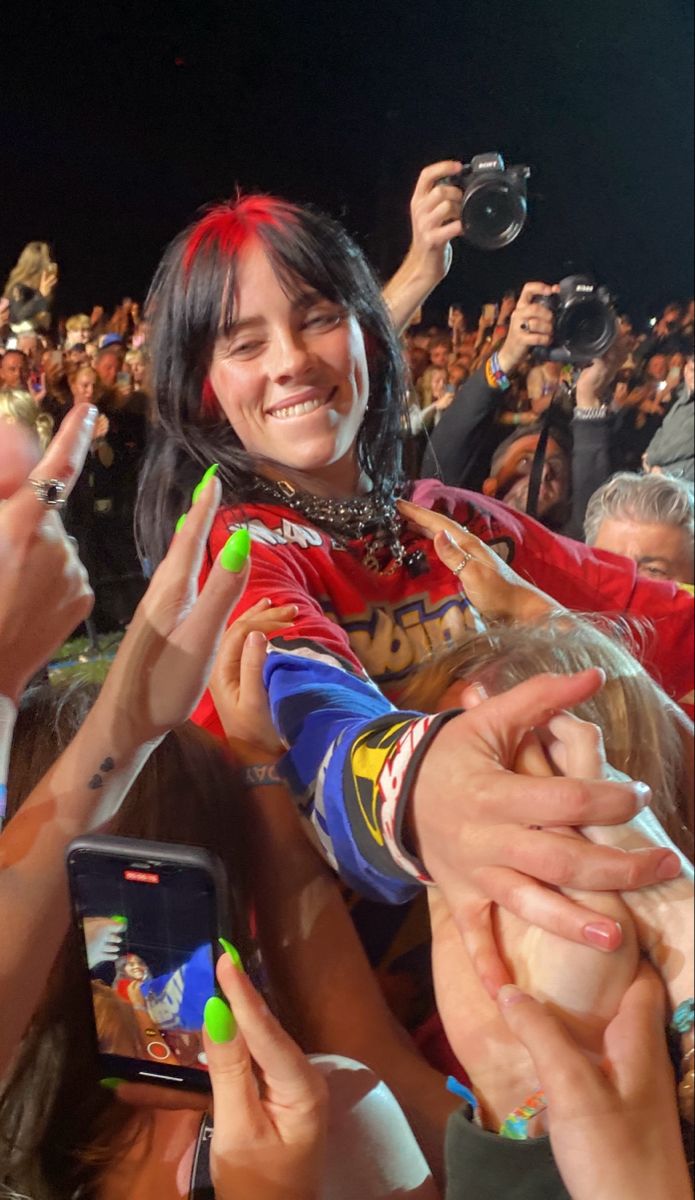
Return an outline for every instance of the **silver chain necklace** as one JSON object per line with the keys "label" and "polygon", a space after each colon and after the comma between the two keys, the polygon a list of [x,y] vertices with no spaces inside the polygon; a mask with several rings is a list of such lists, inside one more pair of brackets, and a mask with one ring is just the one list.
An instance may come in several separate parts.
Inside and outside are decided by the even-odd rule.
{"label": "silver chain necklace", "polygon": [[[369,538],[361,562],[370,569],[390,574],[402,565],[405,557],[405,550],[401,541],[402,521],[396,509],[395,501],[378,500],[370,495],[356,497],[336,498],[315,495],[299,490],[287,480],[273,481],[258,479],[255,490],[277,503],[282,504],[298,512],[330,533],[341,547],[349,549],[348,542]],[[384,563],[385,551],[389,553],[390,561]]]}

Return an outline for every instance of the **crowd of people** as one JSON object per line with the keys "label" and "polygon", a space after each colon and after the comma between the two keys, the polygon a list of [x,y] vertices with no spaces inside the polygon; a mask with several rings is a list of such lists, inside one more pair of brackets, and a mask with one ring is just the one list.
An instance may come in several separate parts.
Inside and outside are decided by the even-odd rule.
{"label": "crowd of people", "polygon": [[[644,334],[621,315],[618,335],[602,356],[581,364],[552,361],[554,283],[531,281],[484,308],[474,329],[465,304],[451,306],[446,327],[423,325],[422,306],[447,272],[461,223],[461,191],[445,182],[462,164],[443,161],[423,170],[412,197],[412,247],[383,289],[345,230],[328,216],[269,197],[249,196],[212,208],[168,246],[143,310],[132,301],[60,320],[55,308],[59,271],[47,245],[31,242],[10,274],[0,310],[0,759],[2,960],[0,1054],[0,1181],[8,1195],[57,1200],[175,1197],[269,1200],[384,1198],[679,1200],[691,1194],[693,1063],[693,304],[671,304]],[[230,895],[229,932],[203,986],[186,985],[189,1019],[201,1035],[213,1096],[99,1076],[80,927],[71,924],[64,858],[70,839],[96,831],[207,848],[221,858]],[[97,1034],[134,1062],[147,1058],[146,964],[123,948],[123,917],[111,916],[97,960],[120,957],[113,990],[101,983]],[[103,687],[52,685],[41,671],[67,636],[92,619],[98,630],[126,630]],[[400,970],[401,993],[380,967],[385,948]]]}

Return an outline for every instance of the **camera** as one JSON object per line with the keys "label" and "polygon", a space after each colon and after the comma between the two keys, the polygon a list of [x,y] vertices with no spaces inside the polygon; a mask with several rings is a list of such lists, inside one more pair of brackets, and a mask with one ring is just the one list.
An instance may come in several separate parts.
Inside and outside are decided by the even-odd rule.
{"label": "camera", "polygon": [[575,275],[567,277],[560,281],[558,293],[545,296],[537,295],[533,297],[533,303],[543,304],[554,312],[555,319],[553,343],[548,347],[535,347],[532,357],[537,361],[551,361],[565,363],[585,364],[603,355],[615,341],[618,333],[618,323],[609,292],[603,287],[597,287],[588,276]]}
{"label": "camera", "polygon": [[526,181],[531,170],[523,164],[505,168],[503,157],[496,151],[476,156],[455,175],[446,177],[440,182],[460,188],[464,194],[462,212],[463,236],[466,241],[483,250],[499,249],[511,243],[523,229],[527,215]]}

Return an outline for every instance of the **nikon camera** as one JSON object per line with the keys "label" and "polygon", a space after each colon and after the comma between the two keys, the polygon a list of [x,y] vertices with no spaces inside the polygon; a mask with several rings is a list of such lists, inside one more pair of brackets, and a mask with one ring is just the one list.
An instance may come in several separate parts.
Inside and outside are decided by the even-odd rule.
{"label": "nikon camera", "polygon": [[555,318],[553,342],[549,347],[534,347],[533,356],[535,361],[551,361],[583,365],[603,355],[615,341],[618,333],[618,324],[611,297],[606,288],[596,286],[588,276],[575,275],[567,277],[560,281],[558,294],[533,296],[533,302],[544,305],[554,312]]}

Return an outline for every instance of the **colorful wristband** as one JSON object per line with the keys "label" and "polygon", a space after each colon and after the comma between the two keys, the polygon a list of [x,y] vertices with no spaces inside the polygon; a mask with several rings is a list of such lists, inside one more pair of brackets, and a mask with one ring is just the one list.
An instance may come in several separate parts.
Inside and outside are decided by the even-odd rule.
{"label": "colorful wristband", "polygon": [[496,350],[488,358],[485,363],[485,376],[487,384],[491,389],[506,391],[511,385],[511,381],[504,371],[501,367],[499,359],[499,355]]}
{"label": "colorful wristband", "polygon": [[530,1120],[544,1110],[547,1106],[545,1094],[540,1090],[533,1094],[521,1105],[513,1110],[502,1123],[499,1129],[500,1136],[515,1140],[527,1140],[529,1136],[528,1131],[528,1124]]}

